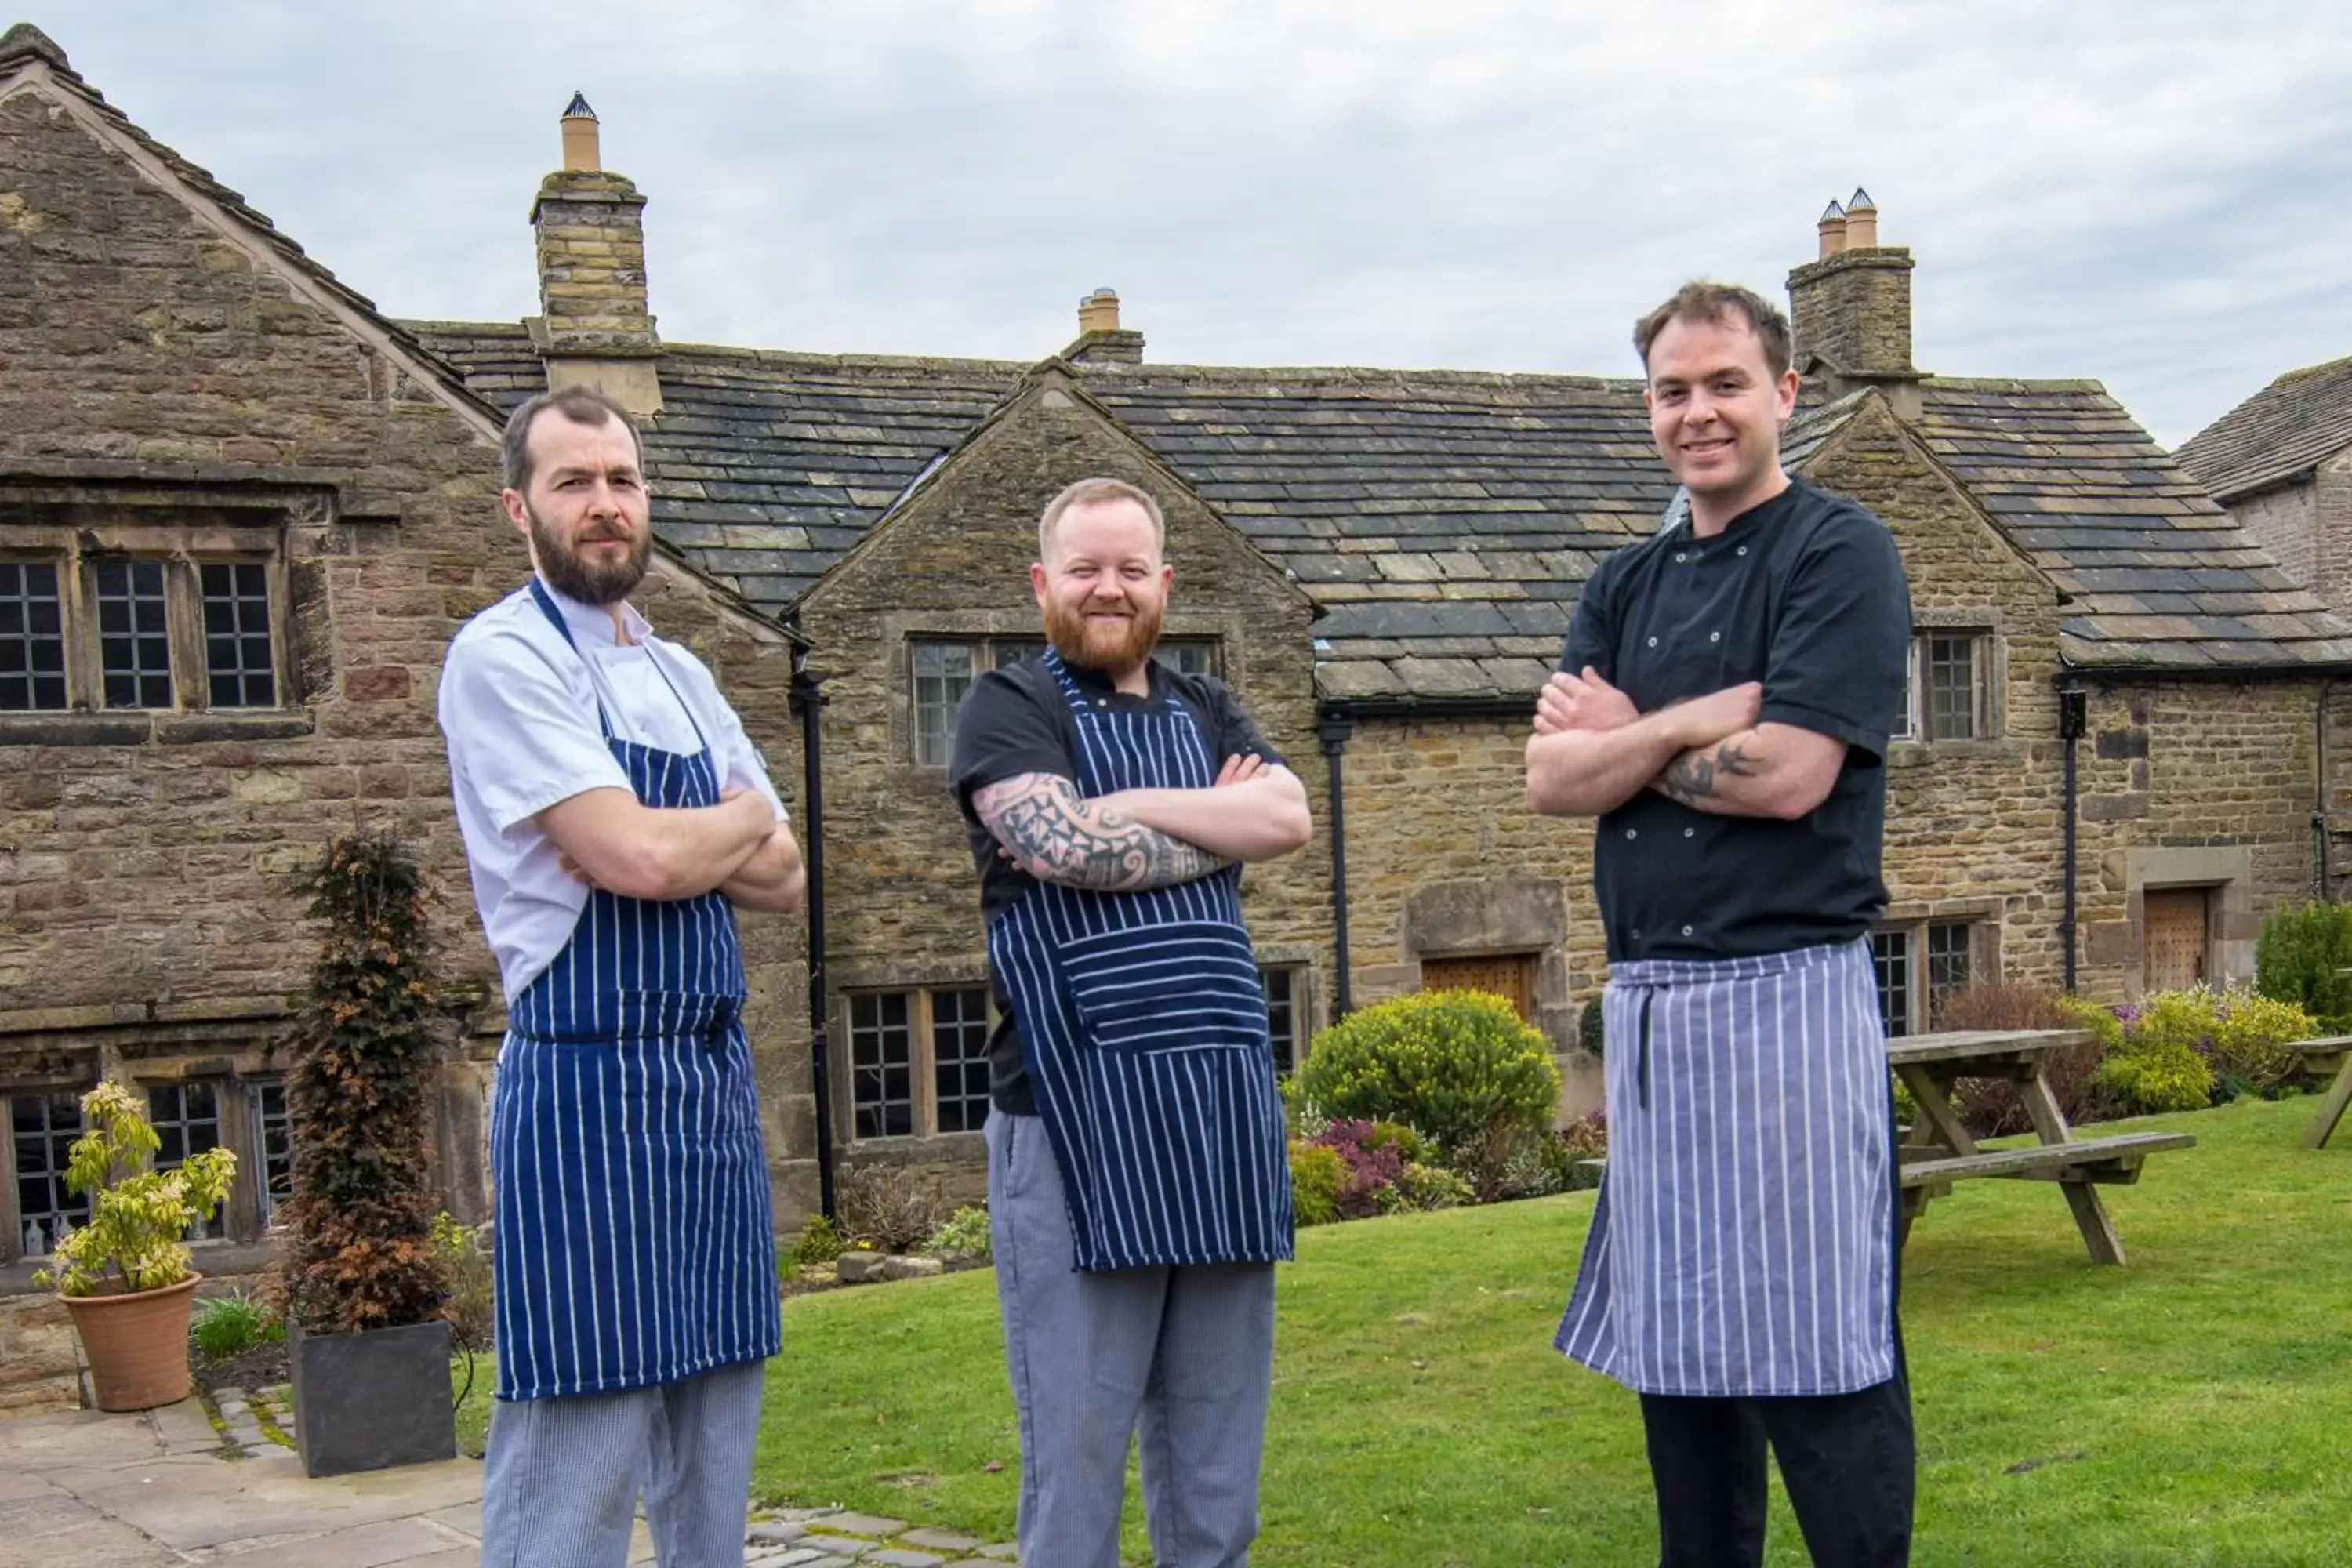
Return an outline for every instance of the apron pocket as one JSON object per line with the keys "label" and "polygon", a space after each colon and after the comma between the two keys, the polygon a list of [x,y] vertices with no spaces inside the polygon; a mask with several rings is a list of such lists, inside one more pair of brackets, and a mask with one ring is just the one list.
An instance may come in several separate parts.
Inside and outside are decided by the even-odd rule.
{"label": "apron pocket", "polygon": [[1268,1049],[1265,1002],[1253,951],[1242,928],[1215,921],[1174,921],[1077,938],[1063,944],[1059,954],[1070,997],[1089,1044],[1103,1050],[1137,1053],[1225,1048]]}

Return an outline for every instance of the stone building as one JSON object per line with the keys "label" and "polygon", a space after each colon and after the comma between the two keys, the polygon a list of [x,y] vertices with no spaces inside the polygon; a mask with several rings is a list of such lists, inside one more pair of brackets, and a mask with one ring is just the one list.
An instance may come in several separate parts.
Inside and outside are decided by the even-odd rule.
{"label": "stone building", "polygon": [[2283,570],[2340,612],[2352,608],[2352,356],[2286,373],[2194,436],[2179,449],[2179,460],[2242,525],[2274,555]]}
{"label": "stone building", "polygon": [[[462,1215],[481,1210],[480,1105],[499,1020],[494,973],[472,915],[433,707],[440,652],[462,619],[522,581],[528,558],[496,508],[498,409],[224,186],[141,132],[77,76],[47,37],[23,26],[0,37],[0,1409],[72,1390],[71,1342],[47,1295],[25,1294],[35,1253],[81,1207],[60,1180],[82,1089],[107,1075],[141,1089],[172,1157],[219,1142],[239,1152],[238,1185],[199,1263],[215,1273],[247,1266],[289,1176],[282,1036],[313,949],[299,881],[335,834],[385,829],[415,845],[438,889],[451,1051],[437,1101],[436,1159],[449,1203]],[[712,661],[782,773],[795,753],[784,702],[794,647],[787,634],[666,547],[646,595],[650,615]],[[756,1037],[799,1044],[801,938],[794,925],[751,921]],[[784,1124],[807,1121],[805,1073],[776,1070],[768,1106],[780,1151],[800,1148]],[[806,1152],[777,1173],[781,1196],[797,1208],[814,1192]]]}
{"label": "stone building", "polygon": [[[499,411],[554,383],[597,383],[644,414],[661,556],[648,612],[711,660],[824,860],[816,974],[800,926],[755,923],[753,1012],[782,1223],[813,1205],[821,1126],[844,1166],[917,1163],[969,1184],[978,1167],[988,1006],[973,876],[941,768],[960,698],[977,671],[1039,644],[1025,574],[1041,503],[1070,478],[1108,471],[1162,497],[1177,573],[1165,657],[1223,675],[1309,787],[1317,839],[1245,884],[1280,1050],[1292,1060],[1336,1012],[1417,987],[1472,984],[1506,994],[1558,1043],[1570,1114],[1598,1099],[1573,1017],[1606,973],[1591,895],[1589,829],[1525,810],[1521,755],[1533,700],[1594,563],[1658,526],[1671,501],[1633,378],[1154,364],[1109,289],[1085,297],[1074,342],[1036,363],[806,353],[664,342],[651,308],[644,195],[602,164],[586,103],[563,117],[563,163],[533,204],[542,310],[513,324],[387,321],[226,190],[111,110],[47,38],[20,27],[0,43],[0,1083],[14,1181],[0,1213],[0,1291],[22,1281],[24,1222],[53,1212],[72,1092],[103,1072],[141,1083],[185,1142],[216,1136],[252,1156],[231,1233],[257,1236],[284,1149],[275,1040],[305,962],[297,876],[333,832],[381,825],[415,841],[443,885],[453,1049],[438,1142],[453,1205],[479,1205],[478,1110],[499,1011],[467,903],[431,701],[440,650],[461,618],[520,579],[524,557],[493,504]],[[2352,629],[2289,578],[2095,383],[1954,380],[1912,365],[1909,252],[1877,243],[1875,209],[1861,199],[1822,221],[1819,254],[1788,279],[1807,387],[1785,454],[1796,472],[1885,516],[1909,565],[1919,637],[1890,770],[1889,912],[1875,942],[1890,1027],[1921,1028],[1947,990],[1987,975],[2074,984],[2100,996],[2247,972],[2260,912],[2320,883],[2321,701],[2352,653]]]}

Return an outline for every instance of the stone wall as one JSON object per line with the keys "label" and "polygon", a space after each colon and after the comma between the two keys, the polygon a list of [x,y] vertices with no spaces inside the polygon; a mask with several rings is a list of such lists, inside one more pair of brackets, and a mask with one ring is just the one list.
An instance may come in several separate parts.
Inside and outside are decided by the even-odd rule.
{"label": "stone wall", "polygon": [[1874,247],[1844,251],[1797,268],[1788,279],[1795,353],[1801,364],[1817,353],[1847,376],[1906,375],[1912,373],[1911,275],[1915,263],[1907,248]]}
{"label": "stone wall", "polygon": [[[461,621],[524,580],[528,555],[498,509],[494,415],[464,395],[372,316],[252,234],[68,94],[29,86],[0,102],[0,551],[118,547],[179,558],[230,542],[270,556],[279,615],[281,705],[269,710],[0,715],[0,1083],[79,1087],[101,1069],[161,1079],[225,1061],[269,1071],[284,1065],[272,1042],[312,952],[298,879],[338,833],[382,828],[415,845],[436,890],[442,973],[457,1001],[497,990],[472,909],[433,705],[441,653]],[[799,752],[784,702],[790,647],[700,579],[665,560],[639,598],[650,618],[711,662],[792,800]],[[806,1128],[806,1032],[798,922],[748,916],[751,1029],[761,1052],[782,1207],[814,1200]],[[478,1121],[440,1137],[436,1156],[457,1184],[478,1164]],[[453,1116],[478,1100],[487,1063],[453,1064],[443,1099]],[[467,1020],[476,1058],[495,1045],[495,1001]]]}
{"label": "stone wall", "polygon": [[[2315,774],[2316,679],[2094,683],[2090,701],[2090,732],[2080,756],[2081,905],[2080,989],[2110,1002],[2139,994],[2144,982],[2145,892],[2153,887],[2213,888],[2210,941],[2216,979],[2251,981],[2262,918],[2279,903],[2310,898],[2316,887],[2316,849],[2312,826]],[[2341,778],[2345,760],[2338,752],[2330,767]]]}
{"label": "stone wall", "polygon": [[[1132,480],[1160,498],[1168,515],[1168,557],[1176,573],[1162,635],[1220,638],[1224,678],[1307,787],[1318,826],[1314,842],[1293,856],[1246,873],[1244,902],[1262,963],[1307,964],[1311,1014],[1327,1005],[1329,957],[1328,849],[1321,760],[1316,737],[1308,601],[1285,574],[1207,510],[1064,376],[1041,376],[833,572],[804,603],[797,622],[817,646],[811,665],[825,676],[825,731],[828,980],[833,992],[835,1127],[851,1129],[845,992],[982,982],[986,966],[973,865],[943,770],[913,760],[910,637],[1043,638],[1027,571],[1036,557],[1036,519],[1047,499],[1074,479],[1099,474]],[[879,1139],[848,1148],[848,1162],[977,1160],[978,1135],[955,1132],[933,1141]]]}

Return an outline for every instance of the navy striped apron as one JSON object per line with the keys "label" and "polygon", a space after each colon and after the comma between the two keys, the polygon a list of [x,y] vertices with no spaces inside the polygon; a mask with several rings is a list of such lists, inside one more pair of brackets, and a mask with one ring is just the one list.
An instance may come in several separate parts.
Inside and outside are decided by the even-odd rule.
{"label": "navy striped apron", "polygon": [[[1062,1175],[1080,1270],[1287,1259],[1293,1253],[1293,1223],[1286,1133],[1276,1082],[1265,995],[1240,909],[1238,866],[1180,886],[1133,892],[1099,892],[1039,880],[992,921],[989,957],[1010,998],[1036,1107]],[[1087,798],[1132,788],[1213,786],[1218,760],[1181,700],[1118,710],[1086,697],[1051,650],[1043,657],[1068,704],[1076,736],[1076,784]]]}
{"label": "navy striped apron", "polygon": [[1603,998],[1609,1155],[1578,1279],[1555,1342],[1563,1353],[1643,1394],[1709,1396],[1815,1395],[1855,1392],[1894,1376],[1895,1169],[1887,1058],[1867,941],[1860,940],[1772,955],[1715,961],[1639,961],[1613,963]]}
{"label": "navy striped apron", "polygon": [[[495,1190],[493,1247],[499,1400],[603,1393],[667,1383],[776,1352],[781,1342],[769,1183],[748,1043],[740,1017],[746,985],[731,907],[718,891],[678,901],[637,900],[593,888],[568,944],[512,1005],[494,1079],[490,1153]],[[641,804],[660,809],[717,805],[721,787],[709,744],[691,756],[618,740],[600,700],[599,727]],[[541,609],[577,652],[562,616],[534,577],[530,588]]]}

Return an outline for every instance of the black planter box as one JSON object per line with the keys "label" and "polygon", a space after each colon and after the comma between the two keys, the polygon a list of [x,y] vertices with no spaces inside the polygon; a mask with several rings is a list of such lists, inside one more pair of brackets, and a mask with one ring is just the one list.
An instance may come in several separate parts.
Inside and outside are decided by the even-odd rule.
{"label": "black planter box", "polygon": [[306,1335],[289,1325],[297,1447],[308,1476],[322,1477],[454,1458],[457,1449],[449,1368],[450,1324],[436,1322],[347,1334]]}

